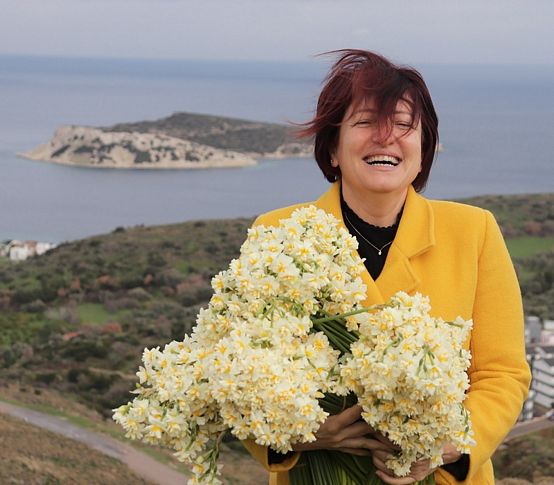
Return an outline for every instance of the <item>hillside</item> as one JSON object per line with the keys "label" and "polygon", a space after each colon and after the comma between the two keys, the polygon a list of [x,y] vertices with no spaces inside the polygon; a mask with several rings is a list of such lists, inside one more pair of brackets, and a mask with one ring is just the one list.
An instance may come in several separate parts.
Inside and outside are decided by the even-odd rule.
{"label": "hillside", "polygon": [[554,236],[554,194],[549,193],[545,194],[521,195],[495,195],[481,196],[464,199],[461,202],[491,210],[501,227],[505,238],[510,239],[523,236],[537,236],[541,237]]}
{"label": "hillside", "polygon": [[[63,244],[43,255],[18,264],[4,261],[0,266],[0,379],[17,380],[28,385],[44,386],[76,396],[87,405],[108,416],[111,409],[127,399],[143,348],[162,345],[173,339],[180,339],[192,329],[198,309],[207,303],[211,295],[210,279],[237,255],[252,219],[201,221],[154,227],[118,228],[112,233]],[[527,256],[515,259],[522,284],[526,312],[544,317],[554,315],[554,250],[530,251]],[[498,217],[502,225],[513,224],[518,236],[507,243],[531,236],[526,231],[529,227],[552,220],[553,196],[537,195],[522,199],[505,214]],[[531,241],[544,241],[548,249],[554,247],[554,238],[535,238]],[[503,197],[493,204],[505,203]]]}
{"label": "hillside", "polygon": [[257,158],[264,157],[274,158],[307,156],[311,155],[311,144],[293,139],[289,126],[190,113],[176,113],[168,117],[157,120],[118,124],[110,127],[97,128],[84,126],[63,126],[57,129],[50,141],[19,155],[28,159],[49,161],[62,164],[102,168],[127,168],[153,169],[242,167],[255,164]]}
{"label": "hillside", "polygon": [[18,265],[5,261],[0,268],[0,379],[15,379],[27,385],[52,388],[78,396],[84,403],[108,416],[111,409],[128,398],[143,347],[163,344],[173,339],[180,339],[192,329],[198,309],[211,297],[210,279],[213,275],[228,264],[237,254],[251,220],[238,219],[229,221],[192,222],[161,227],[138,227],[130,230],[118,229],[113,233],[64,244],[43,255]]}
{"label": "hillside", "polygon": [[162,134],[176,138],[186,140],[224,150],[231,150],[243,153],[253,153],[259,156],[288,156],[311,155],[311,145],[306,142],[301,142],[294,137],[289,126],[272,123],[256,122],[233,118],[180,112],[159,120],[130,123],[121,123],[102,129],[111,132],[133,132]]}
{"label": "hillside", "polygon": [[[211,295],[210,279],[236,256],[252,219],[229,220],[201,221],[154,227],[118,228],[111,233],[63,244],[41,256],[19,263],[0,259],[0,384],[26,390],[17,396],[17,401],[35,396],[43,401],[47,391],[68,402],[75,401],[109,419],[112,409],[129,400],[143,348],[163,345],[173,339],[180,339],[192,330],[199,307],[206,305]],[[513,227],[513,236],[507,240],[511,250],[517,249],[521,255],[515,261],[522,284],[526,312],[546,317],[554,315],[554,243],[551,230],[554,195],[516,196],[517,204],[505,197],[489,198],[481,202],[495,213],[502,227]]]}
{"label": "hillside", "polygon": [[[532,483],[541,483],[545,485],[554,483],[554,461],[552,453],[554,449],[554,427],[550,429],[538,432],[512,440],[504,447],[496,452],[494,456],[493,461],[495,467],[497,478],[505,478],[509,477],[529,481],[518,484],[523,485],[529,482]],[[519,485],[515,483],[512,485]]]}

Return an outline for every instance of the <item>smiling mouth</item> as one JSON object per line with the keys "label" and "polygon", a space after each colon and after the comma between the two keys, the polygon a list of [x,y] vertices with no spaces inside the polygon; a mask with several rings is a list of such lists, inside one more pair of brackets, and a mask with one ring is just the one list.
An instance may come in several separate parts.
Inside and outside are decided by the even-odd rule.
{"label": "smiling mouth", "polygon": [[401,160],[393,156],[385,155],[376,155],[372,156],[367,156],[363,158],[364,162],[369,165],[374,166],[397,166]]}

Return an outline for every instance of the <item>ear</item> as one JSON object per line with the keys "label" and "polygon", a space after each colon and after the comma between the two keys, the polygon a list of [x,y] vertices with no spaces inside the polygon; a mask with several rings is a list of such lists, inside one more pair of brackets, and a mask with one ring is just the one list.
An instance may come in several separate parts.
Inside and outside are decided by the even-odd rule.
{"label": "ear", "polygon": [[335,158],[333,154],[330,159],[330,163],[333,168],[337,168],[339,165],[339,164],[336,158]]}

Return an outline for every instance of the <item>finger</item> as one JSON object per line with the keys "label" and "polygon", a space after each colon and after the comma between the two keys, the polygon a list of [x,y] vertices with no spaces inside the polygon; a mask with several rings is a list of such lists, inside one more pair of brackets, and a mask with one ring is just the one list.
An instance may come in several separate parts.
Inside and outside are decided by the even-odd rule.
{"label": "finger", "polygon": [[341,440],[349,438],[353,438],[362,437],[372,433],[373,429],[369,425],[363,421],[358,421],[346,427],[340,431],[337,435],[337,439]]}
{"label": "finger", "polygon": [[384,462],[393,457],[393,454],[387,451],[386,451],[378,449],[372,451],[372,455],[377,457]]}
{"label": "finger", "polygon": [[390,449],[385,445],[379,441],[362,437],[357,438],[349,438],[341,441],[336,444],[335,448],[343,447],[348,448],[361,448],[366,449],[370,451],[380,450],[390,453]]}
{"label": "finger", "polygon": [[360,420],[362,411],[362,407],[358,405],[355,405],[348,408],[335,416],[337,423],[341,425],[340,427],[342,428],[356,422],[356,421]]}
{"label": "finger", "polygon": [[341,452],[350,454],[358,456],[371,456],[371,451],[361,448],[337,448],[337,451],[341,451]]}
{"label": "finger", "polygon": [[428,459],[422,459],[424,460],[419,460],[411,464],[411,471],[416,470],[429,470],[430,468],[430,460]]}
{"label": "finger", "polygon": [[347,409],[336,415],[330,416],[322,425],[319,431],[321,434],[325,433],[331,435],[341,432],[343,429],[359,420],[360,420],[362,409],[360,406],[356,405]]}
{"label": "finger", "polygon": [[429,475],[434,472],[435,468],[430,468],[430,460],[422,460],[416,462],[412,464],[410,471],[410,476],[417,480],[422,480]]}
{"label": "finger", "polygon": [[375,439],[376,439],[387,445],[392,449],[396,451],[400,451],[401,450],[400,446],[396,444],[391,441],[385,436],[378,432],[377,431],[374,435]]}
{"label": "finger", "polygon": [[386,463],[374,454],[372,456],[372,460],[376,468],[381,471],[390,476],[394,476],[394,472],[387,467]]}
{"label": "finger", "polygon": [[385,483],[391,485],[407,485],[415,483],[417,481],[411,477],[394,477],[379,470],[375,474]]}

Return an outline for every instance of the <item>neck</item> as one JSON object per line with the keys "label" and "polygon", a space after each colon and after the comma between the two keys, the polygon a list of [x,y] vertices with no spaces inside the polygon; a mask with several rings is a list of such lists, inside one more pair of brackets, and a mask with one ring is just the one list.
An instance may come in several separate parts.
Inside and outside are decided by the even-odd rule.
{"label": "neck", "polygon": [[348,187],[344,186],[342,188],[344,199],[350,208],[363,220],[368,223],[376,226],[385,227],[390,226],[396,223],[398,215],[404,204],[407,194],[407,188],[400,194],[365,194],[361,196],[348,188]]}

